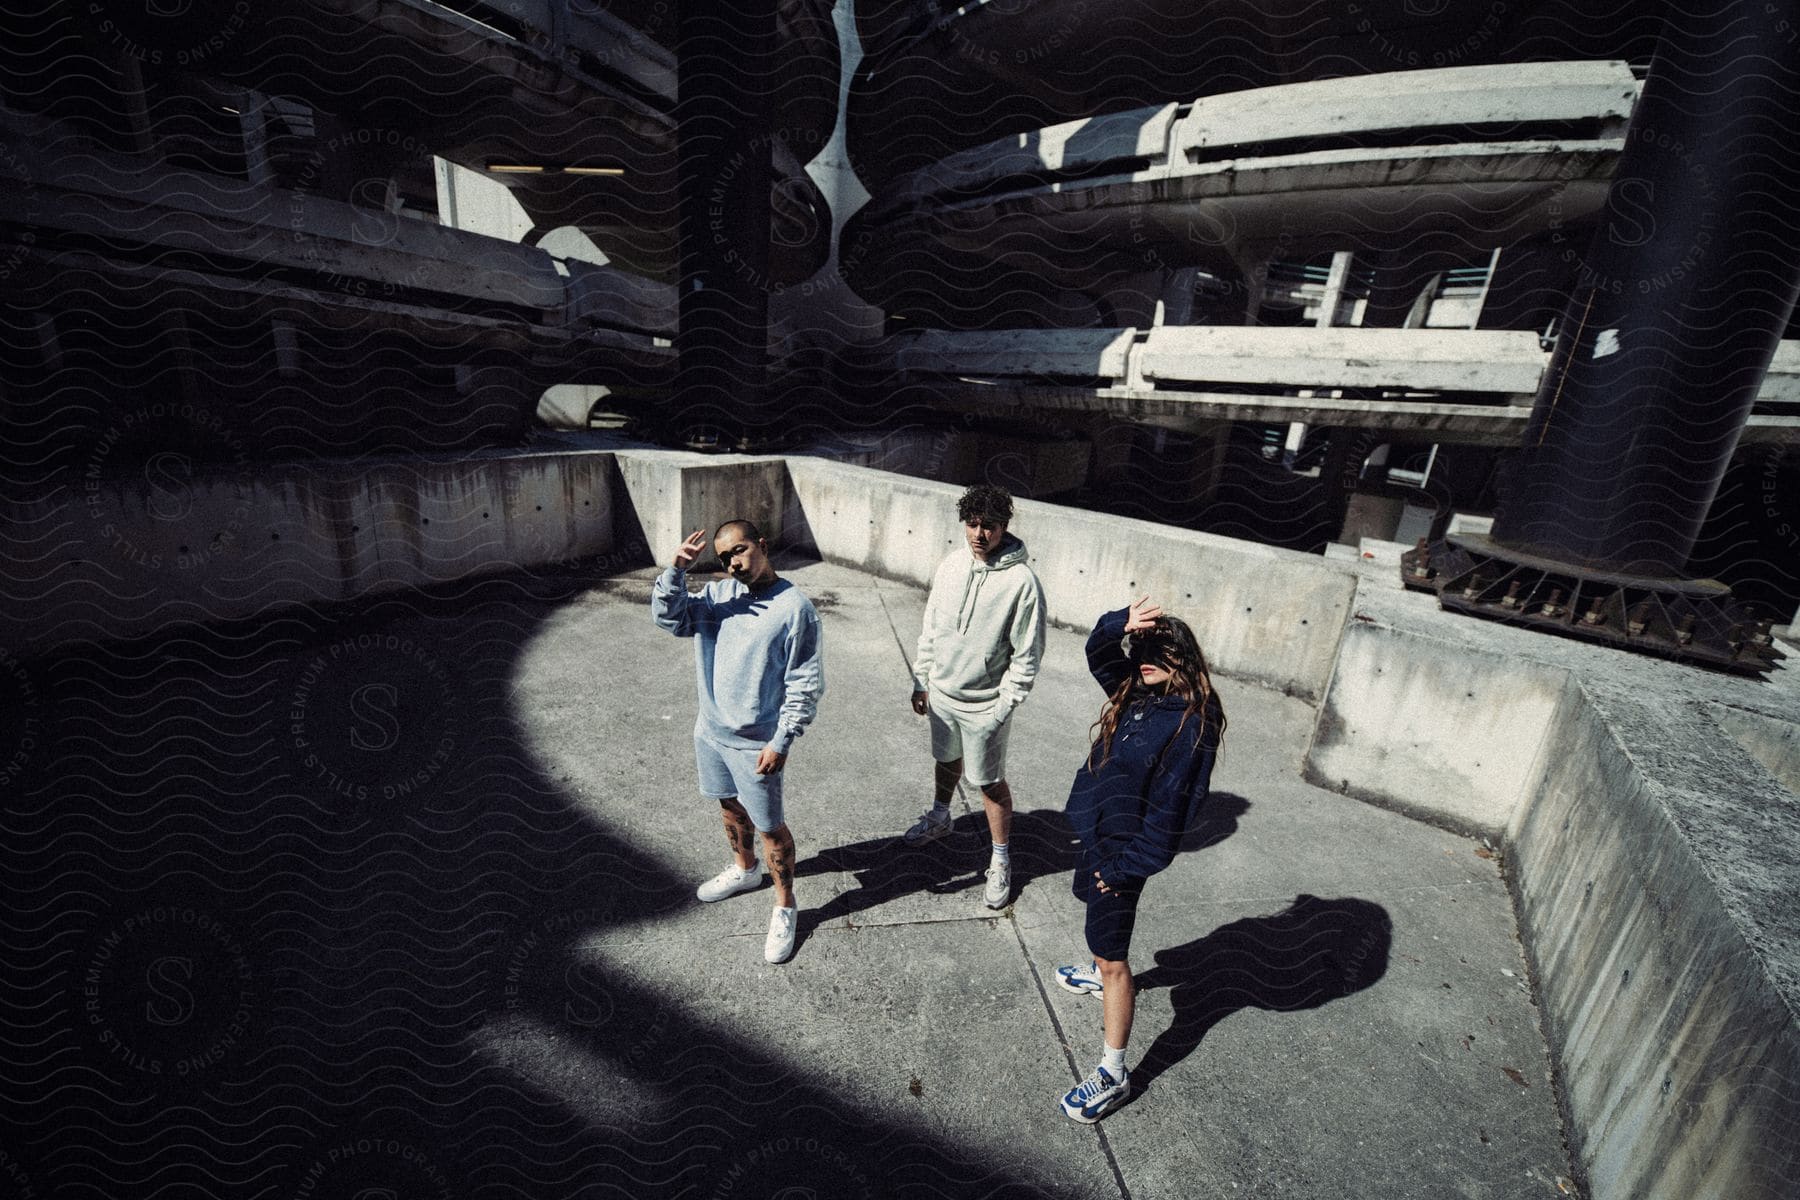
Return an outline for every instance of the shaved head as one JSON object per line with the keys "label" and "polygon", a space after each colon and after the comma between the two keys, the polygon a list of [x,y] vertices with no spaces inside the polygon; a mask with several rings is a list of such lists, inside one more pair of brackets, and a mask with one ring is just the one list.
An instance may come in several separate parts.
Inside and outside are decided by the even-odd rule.
{"label": "shaved head", "polygon": [[753,522],[743,519],[732,519],[721,524],[717,529],[714,536],[715,543],[727,538],[745,540],[753,543],[762,539],[763,535]]}
{"label": "shaved head", "polygon": [[765,586],[777,578],[770,562],[763,535],[753,521],[734,519],[722,523],[715,532],[714,547],[722,567],[734,578],[755,589]]}

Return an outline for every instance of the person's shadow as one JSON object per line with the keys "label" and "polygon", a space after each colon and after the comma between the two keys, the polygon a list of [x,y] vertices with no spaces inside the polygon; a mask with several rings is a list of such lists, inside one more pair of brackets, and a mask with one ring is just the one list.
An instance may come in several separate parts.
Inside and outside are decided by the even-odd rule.
{"label": "person's shadow", "polygon": [[[885,836],[822,850],[796,864],[795,877],[843,872],[854,876],[858,886],[840,893],[822,906],[801,909],[796,938],[803,939],[822,924],[868,910],[915,891],[950,895],[984,886],[990,836],[983,812],[957,817],[949,834],[920,846],[908,846],[898,836]],[[1067,888],[1076,862],[1076,840],[1062,812],[1053,809],[1025,810],[1015,808],[1009,840],[1014,898],[1035,879]],[[1181,846],[1183,852],[1208,848],[1230,837],[1251,805],[1239,795],[1214,791],[1208,797],[1194,826],[1185,833]]]}
{"label": "person's shadow", "polygon": [[1154,954],[1156,966],[1135,976],[1139,990],[1170,988],[1174,1017],[1131,1072],[1135,1091],[1142,1091],[1195,1050],[1216,1024],[1244,1007],[1284,1012],[1313,1009],[1371,986],[1385,974],[1392,937],[1392,920],[1382,905],[1356,898],[1323,899],[1303,893],[1282,913],[1233,921],[1194,941]]}

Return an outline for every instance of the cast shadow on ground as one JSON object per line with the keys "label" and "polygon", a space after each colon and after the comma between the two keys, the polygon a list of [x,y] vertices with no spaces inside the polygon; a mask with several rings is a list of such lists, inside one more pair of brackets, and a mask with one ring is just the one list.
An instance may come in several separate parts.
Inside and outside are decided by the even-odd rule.
{"label": "cast shadow on ground", "polygon": [[[557,576],[507,575],[74,650],[26,664],[38,701],[39,748],[4,795],[0,866],[10,889],[0,939],[8,970],[0,998],[41,1024],[0,1039],[0,1116],[21,1171],[58,1194],[149,1195],[161,1180],[204,1179],[210,1196],[559,1195],[596,1190],[638,1196],[775,1195],[783,1186],[834,1197],[890,1196],[918,1181],[953,1179],[997,1200],[1072,1194],[1029,1159],[997,1159],[980,1139],[944,1132],[836,1089],[784,1046],[764,1044],[704,998],[648,984],[610,958],[634,928],[693,904],[693,880],[673,874],[548,767],[518,711],[520,665],[548,619],[569,603],[617,604],[617,621],[644,621],[642,609],[594,588],[590,571]],[[605,643],[567,634],[565,651],[612,670]]]}
{"label": "cast shadow on ground", "polygon": [[[978,812],[957,817],[948,835],[922,846],[907,846],[898,836],[885,836],[825,849],[796,863],[796,878],[836,873],[853,874],[859,886],[839,893],[821,906],[801,908],[797,937],[801,945],[813,930],[838,919],[851,917],[912,893],[952,894],[982,888],[988,859],[989,833],[984,813]],[[1020,810],[1015,810],[1010,838],[1014,898],[1034,881],[1043,880],[1052,886],[1068,888],[1076,859],[1075,839],[1061,811],[1052,809]],[[1231,836],[1251,804],[1232,792],[1211,793],[1195,826],[1185,833],[1181,846],[1183,853],[1213,847]]]}
{"label": "cast shadow on ground", "polygon": [[1202,938],[1154,954],[1156,966],[1136,975],[1139,990],[1168,988],[1174,1013],[1169,1027],[1159,1034],[1131,1073],[1135,1092],[1141,1092],[1194,1052],[1212,1029],[1231,1014],[1247,1007],[1285,1013],[1316,1008],[1369,987],[1385,975],[1392,938],[1392,920],[1382,905],[1356,898],[1323,899],[1303,893],[1286,909],[1274,915],[1243,918],[1219,927]]}

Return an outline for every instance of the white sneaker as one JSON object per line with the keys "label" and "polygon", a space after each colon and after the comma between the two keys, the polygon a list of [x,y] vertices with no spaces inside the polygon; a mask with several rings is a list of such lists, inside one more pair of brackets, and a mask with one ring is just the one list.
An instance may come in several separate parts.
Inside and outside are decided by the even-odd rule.
{"label": "white sneaker", "polygon": [[758,860],[748,871],[734,862],[717,875],[699,885],[696,895],[702,902],[715,902],[736,894],[759,887],[765,878],[764,866]]}
{"label": "white sneaker", "polygon": [[773,965],[785,962],[794,953],[797,918],[797,908],[775,907],[772,912],[764,950],[765,960]]}
{"label": "white sneaker", "polygon": [[1010,863],[992,862],[986,873],[987,882],[984,893],[984,902],[989,909],[1001,909],[1007,904],[1011,890]]}
{"label": "white sneaker", "polygon": [[934,806],[918,819],[903,835],[903,841],[908,845],[921,845],[944,836],[951,832],[952,819],[948,808],[940,810]]}

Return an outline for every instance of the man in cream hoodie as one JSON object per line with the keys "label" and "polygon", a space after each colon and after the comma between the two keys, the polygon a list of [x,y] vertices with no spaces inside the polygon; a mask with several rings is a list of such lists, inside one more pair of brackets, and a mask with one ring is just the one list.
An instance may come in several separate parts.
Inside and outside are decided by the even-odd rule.
{"label": "man in cream hoodie", "polygon": [[997,486],[975,485],[957,503],[967,545],[948,554],[934,574],[915,656],[912,709],[929,717],[932,755],[936,763],[934,805],[903,836],[907,844],[920,845],[945,835],[951,828],[950,799],[964,774],[980,789],[993,847],[983,900],[990,909],[1004,908],[1011,894],[1009,844],[1012,802],[1005,776],[1005,754],[1011,714],[1029,693],[1038,670],[1045,638],[1043,594],[1021,541],[1006,531],[1012,515],[1011,497]]}

